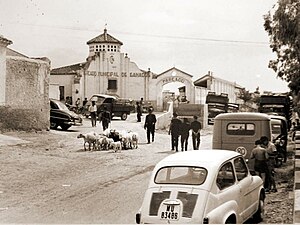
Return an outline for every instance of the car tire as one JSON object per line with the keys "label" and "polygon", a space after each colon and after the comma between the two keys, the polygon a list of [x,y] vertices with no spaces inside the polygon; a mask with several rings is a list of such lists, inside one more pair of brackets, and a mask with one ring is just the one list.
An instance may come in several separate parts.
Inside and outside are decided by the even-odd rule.
{"label": "car tire", "polygon": [[127,118],[127,113],[122,113],[121,116],[121,120],[126,120]]}
{"label": "car tire", "polygon": [[57,129],[58,125],[58,124],[54,122],[50,122],[50,129]]}
{"label": "car tire", "polygon": [[69,125],[64,124],[60,125],[62,129],[62,130],[66,131],[67,130],[72,126],[70,125]]}
{"label": "car tire", "polygon": [[259,222],[263,221],[264,217],[264,198],[262,194],[260,194],[259,205],[257,210],[253,216],[253,218],[256,223],[261,223]]}

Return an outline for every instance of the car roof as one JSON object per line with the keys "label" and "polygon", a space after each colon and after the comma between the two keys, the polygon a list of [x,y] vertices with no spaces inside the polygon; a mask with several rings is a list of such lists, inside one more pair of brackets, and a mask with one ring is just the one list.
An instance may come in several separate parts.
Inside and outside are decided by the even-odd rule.
{"label": "car roof", "polygon": [[93,94],[91,97],[91,98],[96,97],[110,98],[117,99],[117,97],[109,95],[103,94]]}
{"label": "car roof", "polygon": [[207,168],[215,167],[219,167],[223,162],[238,156],[240,156],[240,153],[230,150],[226,150],[210,149],[208,150],[197,150],[181,152],[168,156],[162,160],[158,163],[158,167],[176,165],[184,165],[199,166]]}
{"label": "car roof", "polygon": [[236,113],[223,113],[216,116],[215,119],[216,120],[222,119],[223,120],[243,120],[270,120],[270,116],[266,114],[262,113],[252,112],[238,112]]}

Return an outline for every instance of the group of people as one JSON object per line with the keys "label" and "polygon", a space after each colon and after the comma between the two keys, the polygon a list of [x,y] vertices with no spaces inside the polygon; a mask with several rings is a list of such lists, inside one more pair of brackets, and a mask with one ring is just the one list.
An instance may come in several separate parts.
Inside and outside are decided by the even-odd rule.
{"label": "group of people", "polygon": [[263,179],[264,185],[266,192],[277,192],[275,180],[275,158],[273,157],[276,152],[276,148],[274,144],[265,136],[262,136],[260,139],[255,141],[255,146],[251,153],[250,158],[250,159],[254,159],[254,169],[257,174],[258,175]]}
{"label": "group of people", "polygon": [[98,115],[99,122],[102,122],[103,130],[103,131],[107,129],[108,128],[111,121],[111,114],[109,110],[108,111],[106,106],[105,105],[99,114],[97,112],[97,106],[95,101],[92,101],[92,103],[89,107],[88,109],[90,113],[91,119],[92,127],[96,127],[97,117]]}
{"label": "group of people", "polygon": [[169,135],[171,135],[171,145],[172,149],[170,150],[178,152],[178,144],[179,138],[180,136],[181,147],[181,151],[187,151],[188,145],[188,141],[190,133],[190,130],[192,130],[192,135],[193,149],[195,150],[199,150],[200,144],[200,132],[202,127],[200,122],[197,120],[198,118],[197,116],[193,116],[194,119],[190,124],[187,118],[183,118],[183,122],[178,118],[178,114],[174,111],[173,116],[173,117],[170,124]]}

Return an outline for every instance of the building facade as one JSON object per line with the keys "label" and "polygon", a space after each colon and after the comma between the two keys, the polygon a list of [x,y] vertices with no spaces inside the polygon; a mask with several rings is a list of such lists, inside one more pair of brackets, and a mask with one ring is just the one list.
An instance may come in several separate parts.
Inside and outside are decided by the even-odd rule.
{"label": "building facade", "polygon": [[193,82],[193,76],[175,67],[169,69],[159,74],[153,73],[150,69],[144,70],[139,68],[136,63],[131,60],[126,53],[122,53],[121,48],[123,43],[109,34],[105,28],[103,33],[87,42],[88,48],[88,56],[85,62],[53,69],[51,70],[50,81],[51,90],[59,90],[59,94],[51,94],[54,96],[59,96],[59,100],[64,100],[68,97],[72,97],[73,104],[78,97],[81,101],[85,98],[89,98],[94,94],[107,94],[129,99],[134,100],[139,100],[142,98],[153,105],[155,110],[162,111],[164,107],[165,97],[163,93],[163,86],[173,82],[183,83],[180,94],[184,96],[190,103],[205,104],[199,96],[208,91],[225,92],[229,95],[230,101],[235,102],[236,99],[234,83],[220,79],[216,79],[210,74]]}

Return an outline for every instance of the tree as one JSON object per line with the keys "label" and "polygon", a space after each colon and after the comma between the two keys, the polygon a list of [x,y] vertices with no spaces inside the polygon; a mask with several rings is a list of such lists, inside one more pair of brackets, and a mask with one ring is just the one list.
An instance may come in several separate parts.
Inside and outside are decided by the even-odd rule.
{"label": "tree", "polygon": [[242,99],[245,103],[251,100],[252,98],[251,93],[244,88],[242,89],[240,89],[238,96],[238,98]]}
{"label": "tree", "polygon": [[294,95],[298,94],[300,90],[300,73],[299,75],[300,67],[300,4],[299,0],[278,0],[277,4],[273,8],[274,11],[269,11],[267,15],[264,16],[265,24],[264,22],[264,27],[268,34],[270,38],[270,47],[272,51],[276,53],[278,59],[270,60],[269,67],[274,70],[279,78],[288,82],[288,85]]}

